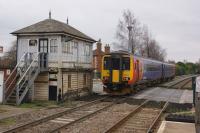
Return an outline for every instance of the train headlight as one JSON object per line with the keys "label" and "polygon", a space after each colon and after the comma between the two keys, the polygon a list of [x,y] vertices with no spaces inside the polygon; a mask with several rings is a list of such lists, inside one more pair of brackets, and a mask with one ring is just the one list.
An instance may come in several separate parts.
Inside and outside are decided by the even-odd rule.
{"label": "train headlight", "polygon": [[123,80],[126,81],[130,80],[130,78],[128,77],[123,77]]}
{"label": "train headlight", "polygon": [[104,81],[108,81],[109,77],[104,76],[103,79]]}

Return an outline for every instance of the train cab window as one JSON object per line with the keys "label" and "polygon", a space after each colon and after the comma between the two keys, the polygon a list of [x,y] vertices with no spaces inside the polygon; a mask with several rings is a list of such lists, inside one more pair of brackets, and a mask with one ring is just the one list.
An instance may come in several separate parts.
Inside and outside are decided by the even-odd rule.
{"label": "train cab window", "polygon": [[122,65],[122,69],[125,70],[130,70],[130,58],[128,57],[123,57]]}
{"label": "train cab window", "polygon": [[104,70],[109,70],[110,62],[110,58],[108,57],[104,57]]}
{"label": "train cab window", "polygon": [[115,70],[119,70],[120,68],[120,58],[112,58],[112,69]]}

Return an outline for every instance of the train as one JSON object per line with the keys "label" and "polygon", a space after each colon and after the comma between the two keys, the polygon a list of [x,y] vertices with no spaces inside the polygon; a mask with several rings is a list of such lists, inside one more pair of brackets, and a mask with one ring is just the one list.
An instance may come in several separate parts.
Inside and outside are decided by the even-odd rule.
{"label": "train", "polygon": [[103,90],[108,93],[117,94],[129,94],[137,91],[137,86],[143,84],[150,85],[160,83],[165,81],[172,80],[175,76],[175,65],[173,64],[168,63],[155,60],[138,56],[129,53],[125,51],[117,51],[109,53],[103,56],[102,61],[101,79],[103,84]]}

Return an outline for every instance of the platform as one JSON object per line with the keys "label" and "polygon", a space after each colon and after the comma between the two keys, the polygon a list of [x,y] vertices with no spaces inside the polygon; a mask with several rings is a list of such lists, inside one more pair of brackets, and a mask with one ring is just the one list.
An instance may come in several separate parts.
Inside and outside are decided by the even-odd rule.
{"label": "platform", "polygon": [[171,89],[159,87],[154,87],[156,88],[149,88],[148,90],[144,91],[141,93],[135,95],[134,98],[139,99],[147,99],[155,101],[167,101],[169,100],[170,102],[177,103],[193,103],[193,94],[192,90],[187,90],[175,89]]}
{"label": "platform", "polygon": [[167,121],[163,121],[157,133],[195,133],[195,124],[193,123],[175,122]]}

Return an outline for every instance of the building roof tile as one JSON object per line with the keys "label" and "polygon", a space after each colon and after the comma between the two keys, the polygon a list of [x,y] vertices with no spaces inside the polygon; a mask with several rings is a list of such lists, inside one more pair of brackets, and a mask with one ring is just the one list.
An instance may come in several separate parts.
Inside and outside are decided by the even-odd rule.
{"label": "building roof tile", "polygon": [[46,19],[37,23],[21,29],[13,32],[11,34],[15,35],[22,34],[32,34],[49,33],[60,33],[69,34],[69,35],[81,38],[94,42],[96,42],[95,40],[78,30],[74,28],[68,24],[52,19]]}

